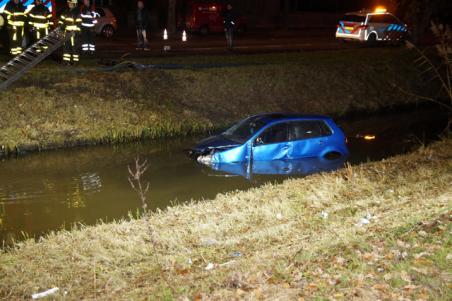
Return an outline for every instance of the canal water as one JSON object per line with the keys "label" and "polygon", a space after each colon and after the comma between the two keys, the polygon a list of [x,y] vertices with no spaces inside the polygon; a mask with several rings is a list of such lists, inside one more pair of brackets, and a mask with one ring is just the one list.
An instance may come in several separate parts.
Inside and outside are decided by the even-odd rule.
{"label": "canal water", "polygon": [[[0,242],[6,245],[26,237],[38,237],[53,230],[71,227],[74,223],[93,224],[100,220],[108,221],[125,217],[141,208],[139,197],[129,184],[127,166],[133,166],[136,156],[148,160],[149,169],[143,177],[143,182],[150,182],[148,197],[150,209],[163,208],[176,203],[213,198],[219,193],[250,188],[269,182],[279,182],[288,177],[300,177],[317,170],[322,170],[322,164],[308,160],[302,163],[295,174],[289,175],[293,170],[287,167],[276,164],[272,168],[285,170],[286,175],[253,174],[253,169],[240,173],[228,170],[214,170],[200,165],[189,158],[184,151],[202,137],[162,140],[151,142],[112,146],[85,147],[31,154],[21,157],[0,161]],[[346,160],[353,164],[380,159],[406,152],[436,139],[446,125],[447,117],[438,110],[431,108],[424,108],[401,113],[392,113],[338,122],[347,135],[351,156]],[[311,164],[319,164],[319,168],[309,169]],[[343,162],[338,162],[336,167],[340,167]]]}

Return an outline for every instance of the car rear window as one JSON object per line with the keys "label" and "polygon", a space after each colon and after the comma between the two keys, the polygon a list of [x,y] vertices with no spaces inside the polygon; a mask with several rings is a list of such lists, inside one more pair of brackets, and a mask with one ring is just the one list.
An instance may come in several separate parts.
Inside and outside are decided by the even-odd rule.
{"label": "car rear window", "polygon": [[350,22],[357,22],[362,23],[360,22],[365,22],[365,16],[359,15],[344,15],[341,20],[341,21]]}
{"label": "car rear window", "polygon": [[289,128],[289,139],[290,141],[307,139],[311,138],[322,137],[332,135],[331,129],[326,125],[324,121],[318,120],[312,120],[308,121],[303,121],[291,122]]}

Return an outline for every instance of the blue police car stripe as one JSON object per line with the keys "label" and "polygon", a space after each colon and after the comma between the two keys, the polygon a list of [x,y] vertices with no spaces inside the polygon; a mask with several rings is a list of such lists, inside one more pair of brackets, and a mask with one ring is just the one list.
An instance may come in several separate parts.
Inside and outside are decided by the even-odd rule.
{"label": "blue police car stripe", "polygon": [[340,28],[339,26],[340,32],[341,33],[345,33],[344,24],[341,20],[339,23],[340,23]]}

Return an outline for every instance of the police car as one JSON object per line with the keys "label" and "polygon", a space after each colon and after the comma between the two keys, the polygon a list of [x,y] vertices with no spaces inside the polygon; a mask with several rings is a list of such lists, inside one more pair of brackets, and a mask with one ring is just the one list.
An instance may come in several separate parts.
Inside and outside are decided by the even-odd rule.
{"label": "police car", "polygon": [[386,42],[397,43],[402,41],[406,38],[407,32],[407,25],[402,22],[396,17],[382,8],[378,8],[373,11],[362,10],[362,11],[347,13],[341,18],[337,26],[336,39],[343,40],[356,40],[362,42],[366,42],[370,44],[374,44],[377,42]]}

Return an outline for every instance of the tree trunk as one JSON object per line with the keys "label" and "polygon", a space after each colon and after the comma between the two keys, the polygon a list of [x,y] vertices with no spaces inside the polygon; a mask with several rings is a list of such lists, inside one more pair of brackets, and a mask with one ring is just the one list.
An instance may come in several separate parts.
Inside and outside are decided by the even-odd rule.
{"label": "tree trunk", "polygon": [[178,0],[168,0],[168,21],[167,26],[168,30],[170,33],[174,33],[176,30],[176,1]]}

